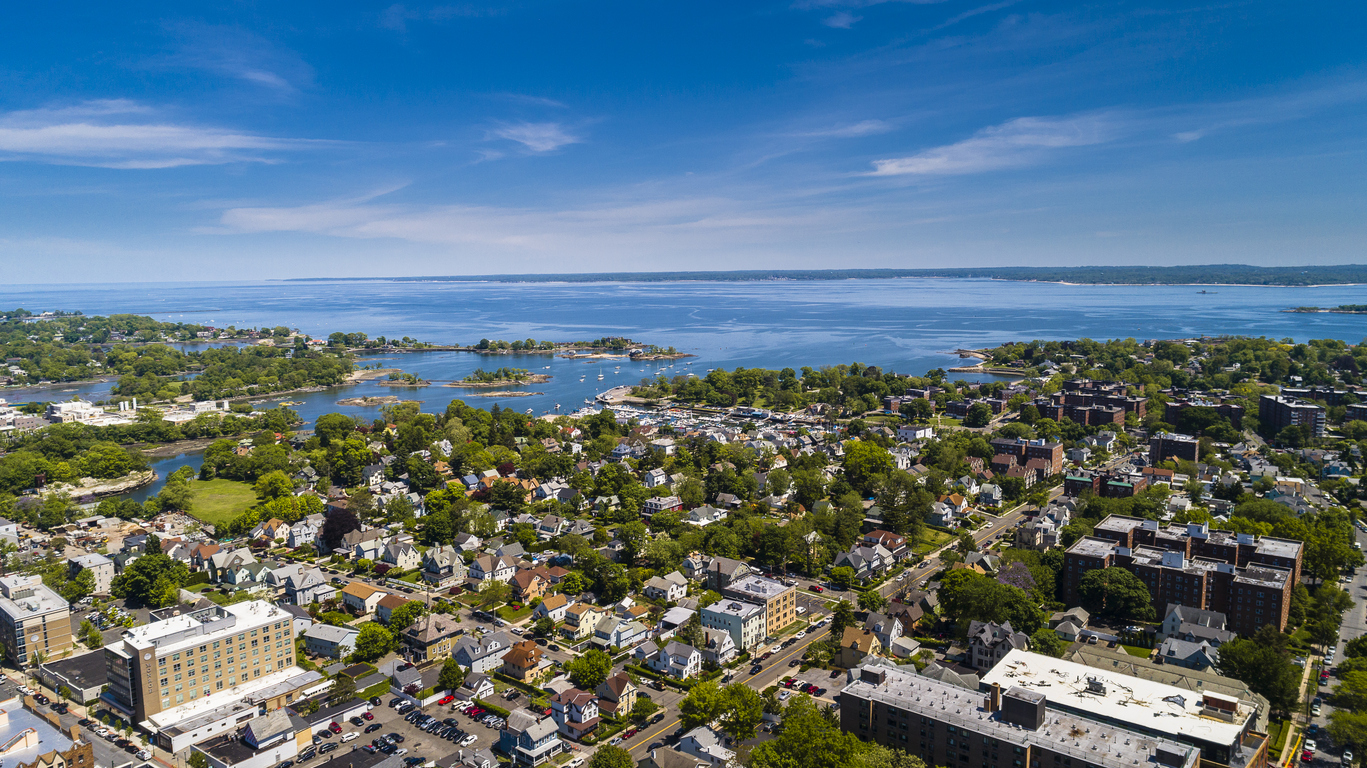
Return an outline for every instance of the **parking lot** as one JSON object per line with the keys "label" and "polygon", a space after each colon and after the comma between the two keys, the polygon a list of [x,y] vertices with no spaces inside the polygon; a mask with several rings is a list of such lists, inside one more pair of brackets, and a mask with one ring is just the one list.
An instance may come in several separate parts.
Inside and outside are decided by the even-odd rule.
{"label": "parking lot", "polygon": [[[431,704],[424,708],[412,710],[408,715],[400,714],[394,707],[388,706],[393,697],[386,697],[369,712],[373,720],[361,719],[361,726],[349,721],[337,722],[341,732],[316,736],[314,740],[320,752],[326,744],[338,745],[322,757],[334,757],[342,750],[362,750],[374,746],[373,741],[395,733],[403,740],[394,739],[393,752],[407,758],[416,758],[412,764],[434,760],[441,764],[449,764],[447,757],[455,755],[459,750],[474,751],[491,748],[498,739],[498,724],[487,725],[455,710],[466,703],[458,700],[448,705]],[[412,714],[424,714],[442,721],[450,719],[453,726],[466,735],[464,741],[450,731],[445,738],[438,734],[447,729],[445,724],[430,732],[421,727]],[[517,704],[499,699],[498,704]],[[298,761],[304,765],[315,758]]]}

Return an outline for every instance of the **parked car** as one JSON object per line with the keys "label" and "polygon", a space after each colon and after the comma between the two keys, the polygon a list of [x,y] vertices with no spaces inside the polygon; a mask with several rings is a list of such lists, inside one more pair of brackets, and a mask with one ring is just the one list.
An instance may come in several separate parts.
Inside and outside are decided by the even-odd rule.
{"label": "parked car", "polygon": [[319,747],[318,751],[320,755],[329,753],[338,749],[340,745],[336,743],[325,743]]}
{"label": "parked car", "polygon": [[343,729],[336,721],[329,723],[328,730],[334,734],[341,733]]}
{"label": "parked car", "polygon": [[374,720],[374,715],[369,711],[365,711],[367,712],[362,713],[361,717],[366,721],[370,721]]}
{"label": "parked car", "polygon": [[340,737],[340,743],[346,743],[359,737],[358,733],[354,731],[348,732]]}
{"label": "parked car", "polygon": [[382,724],[378,723],[373,723],[366,726],[364,733],[371,733],[376,731],[382,728]]}

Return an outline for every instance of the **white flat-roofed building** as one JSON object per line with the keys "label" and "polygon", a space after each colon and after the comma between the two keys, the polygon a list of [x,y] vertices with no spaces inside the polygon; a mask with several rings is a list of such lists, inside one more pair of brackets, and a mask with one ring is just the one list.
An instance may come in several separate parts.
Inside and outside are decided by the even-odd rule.
{"label": "white flat-roofed building", "polygon": [[913,666],[876,666],[860,667],[858,676],[840,693],[841,728],[863,740],[905,750],[932,765],[979,765],[1064,766],[1096,768],[1197,768],[1203,758],[1199,749],[1175,740],[1143,734],[1136,730],[1080,716],[1054,707],[1050,695],[1021,687],[992,687],[980,692],[919,675]]}
{"label": "white flat-roofed building", "polygon": [[1256,734],[1257,711],[1254,703],[1210,691],[1200,692],[1026,651],[1012,649],[997,665],[983,674],[982,686],[1018,687],[1045,695],[1051,710],[1057,710],[1146,734],[1198,747],[1205,760],[1237,768],[1247,765],[1259,747],[1249,745],[1260,737],[1263,750],[1266,746],[1266,734]]}
{"label": "white flat-roofed building", "polygon": [[0,641],[5,647],[7,659],[24,667],[32,658],[32,654],[40,652],[45,659],[52,659],[69,652],[72,647],[69,603],[54,591],[43,584],[40,575],[12,575],[0,578]]}

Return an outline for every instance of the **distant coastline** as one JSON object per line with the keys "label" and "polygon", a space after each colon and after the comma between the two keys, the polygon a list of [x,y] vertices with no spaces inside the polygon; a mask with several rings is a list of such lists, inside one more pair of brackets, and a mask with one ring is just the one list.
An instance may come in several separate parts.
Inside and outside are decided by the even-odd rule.
{"label": "distant coastline", "polygon": [[751,270],[719,271],[621,272],[551,274],[329,278],[290,278],[282,282],[363,281],[416,282],[576,283],[621,282],[655,283],[670,282],[836,281],[841,280],[915,278],[978,279],[1082,285],[1296,287],[1319,287],[1367,284],[1367,265],[1343,265],[1288,267],[1263,267],[1248,265],[1224,264],[1187,266],[978,267],[941,269]]}

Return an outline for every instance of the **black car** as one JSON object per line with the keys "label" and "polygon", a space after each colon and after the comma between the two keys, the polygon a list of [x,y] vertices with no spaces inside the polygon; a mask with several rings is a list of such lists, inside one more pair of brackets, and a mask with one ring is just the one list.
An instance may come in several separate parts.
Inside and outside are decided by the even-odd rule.
{"label": "black car", "polygon": [[360,727],[365,725],[365,721],[359,716],[354,716],[348,719],[355,726]]}
{"label": "black car", "polygon": [[58,703],[51,708],[59,714],[67,714],[69,710],[68,704],[63,703]]}
{"label": "black car", "polygon": [[93,721],[87,718],[83,718],[78,721],[78,725],[82,727],[86,727],[91,725]]}
{"label": "black car", "polygon": [[291,768],[294,764],[294,760],[286,760],[277,765],[276,768]]}
{"label": "black car", "polygon": [[403,736],[396,732],[388,734],[388,737],[396,743],[403,743],[405,740]]}
{"label": "black car", "polygon": [[405,764],[409,766],[414,766],[425,762],[426,758],[415,756],[409,756],[404,759]]}
{"label": "black car", "polygon": [[136,754],[141,748],[137,743],[131,742],[129,744],[123,747],[124,751],[132,754]]}
{"label": "black car", "polygon": [[658,712],[650,719],[649,723],[654,724],[659,722],[663,720],[666,714],[662,712]]}
{"label": "black car", "polygon": [[752,675],[758,674],[763,670],[762,665],[757,663],[750,668],[749,673]]}
{"label": "black car", "polygon": [[364,729],[364,733],[370,733],[378,730],[383,726],[379,723],[373,723],[369,725]]}
{"label": "black car", "polygon": [[317,751],[314,749],[307,749],[298,755],[297,762],[301,763],[312,759],[317,756]]}
{"label": "black car", "polygon": [[457,719],[453,717],[448,717],[442,721],[447,725],[458,725]]}
{"label": "black car", "polygon": [[338,749],[339,745],[336,743],[326,743],[320,746],[318,751],[320,755],[329,753]]}
{"label": "black car", "polygon": [[397,746],[391,744],[387,744],[384,746],[379,748],[379,750],[387,755],[392,755],[398,750]]}
{"label": "black car", "polygon": [[548,647],[550,651],[556,652],[561,650],[560,646],[552,642]]}
{"label": "black car", "polygon": [[388,706],[392,708],[396,707],[400,705],[406,701],[405,699],[396,697],[389,700]]}
{"label": "black car", "polygon": [[382,699],[378,696],[372,696],[369,701],[373,706],[380,706],[382,703]]}
{"label": "black car", "polygon": [[127,739],[123,738],[119,738],[114,741],[115,746],[122,748],[130,745],[132,743]]}

